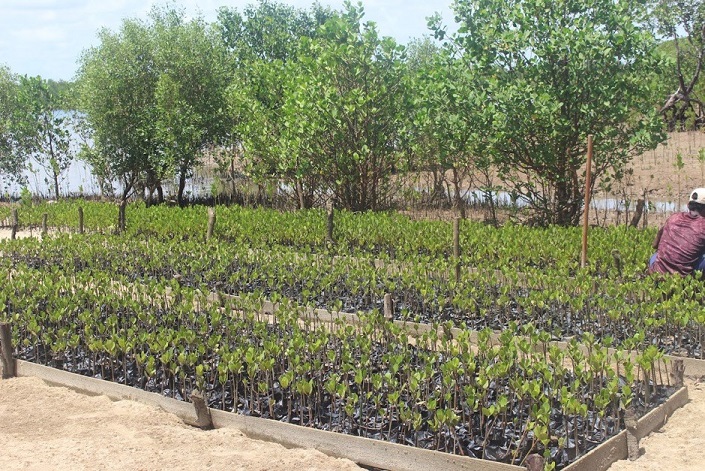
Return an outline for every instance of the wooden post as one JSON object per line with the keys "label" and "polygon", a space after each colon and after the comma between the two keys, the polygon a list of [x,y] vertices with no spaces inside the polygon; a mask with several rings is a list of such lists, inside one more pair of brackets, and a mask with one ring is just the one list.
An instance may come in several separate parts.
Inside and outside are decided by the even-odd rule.
{"label": "wooden post", "polygon": [[126,229],[126,212],[127,200],[123,199],[120,203],[119,207],[118,218],[118,223],[117,232],[118,234],[124,232]]}
{"label": "wooden post", "polygon": [[535,454],[528,455],[525,460],[525,466],[528,471],[544,471],[544,459],[541,455],[534,453]]}
{"label": "wooden post", "polygon": [[2,368],[2,378],[5,379],[15,377],[15,362],[13,356],[12,339],[10,325],[7,323],[0,323],[0,353]]}
{"label": "wooden post", "polygon": [[455,280],[457,284],[460,280],[460,248],[459,235],[460,231],[459,228],[460,222],[460,218],[456,217],[453,222],[453,255],[455,263]]}
{"label": "wooden post", "polygon": [[16,235],[19,228],[19,225],[18,212],[16,208],[12,210],[12,222],[11,239],[14,240],[16,239]]}
{"label": "wooden post", "polygon": [[83,209],[82,207],[78,207],[78,212],[79,230],[79,234],[84,234],[84,216]]}
{"label": "wooden post", "polygon": [[627,436],[628,458],[631,461],[638,459],[640,454],[638,438],[636,434],[637,422],[636,415],[633,407],[630,407],[625,410],[624,416],[624,420],[627,431]]}
{"label": "wooden post", "polygon": [[618,249],[613,249],[611,252],[613,259],[615,267],[617,270],[620,277],[622,276],[623,268],[623,263],[621,253]]}
{"label": "wooden post", "polygon": [[392,320],[393,318],[393,314],[394,310],[392,297],[390,293],[386,293],[384,296],[384,305],[383,310],[384,318],[388,320]]}
{"label": "wooden post", "polygon": [[682,359],[676,359],[672,361],[672,368],[670,373],[671,377],[672,385],[678,388],[682,387],[684,383],[684,372],[685,368],[684,363]]}
{"label": "wooden post", "polygon": [[581,263],[581,268],[585,268],[587,261],[588,226],[591,180],[591,172],[593,149],[593,136],[591,133],[588,137],[588,144],[586,168],[586,181],[584,201],[584,212],[582,238]]}
{"label": "wooden post", "polygon": [[47,213],[43,213],[42,218],[42,229],[41,236],[44,237],[48,234],[48,215]]}
{"label": "wooden post", "polygon": [[326,238],[327,243],[334,243],[333,233],[334,229],[334,204],[332,198],[326,203],[327,215]]}
{"label": "wooden post", "polygon": [[190,396],[191,400],[194,405],[197,417],[197,421],[196,425],[200,428],[206,430],[210,430],[214,428],[210,411],[205,401],[205,397],[203,393],[195,389]]}
{"label": "wooden post", "polygon": [[208,208],[208,221],[206,239],[207,241],[210,240],[213,235],[214,229],[216,222],[216,216],[215,209],[213,208]]}

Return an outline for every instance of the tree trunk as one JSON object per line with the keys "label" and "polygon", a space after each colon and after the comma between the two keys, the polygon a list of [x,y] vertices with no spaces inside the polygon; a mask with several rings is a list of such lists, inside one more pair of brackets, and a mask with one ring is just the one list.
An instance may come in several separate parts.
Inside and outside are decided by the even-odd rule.
{"label": "tree trunk", "polygon": [[159,182],[156,186],[157,196],[157,202],[158,204],[162,204],[164,202],[164,198],[163,189],[160,183]]}
{"label": "tree trunk", "polygon": [[569,170],[567,175],[562,179],[555,183],[554,206],[554,214],[549,214],[545,215],[546,222],[551,222],[561,226],[574,226],[578,224],[582,208],[582,200],[580,196],[579,181],[578,183],[577,172]]}
{"label": "tree trunk", "polygon": [[462,198],[461,194],[460,179],[458,171],[455,165],[452,169],[453,176],[454,196],[454,205],[459,214],[462,219],[466,218],[465,202]]}
{"label": "tree trunk", "polygon": [[186,182],[186,169],[182,167],[179,174],[179,184],[177,196],[177,202],[180,207],[184,207],[185,202],[183,196],[184,191]]}
{"label": "tree trunk", "polygon": [[296,178],[296,183],[295,181],[296,188],[296,192],[298,195],[299,209],[306,209],[304,191],[302,183],[300,178]]}
{"label": "tree trunk", "polygon": [[117,233],[123,233],[126,229],[126,209],[127,201],[126,199],[122,199],[119,206],[118,219],[118,224]]}
{"label": "tree trunk", "polygon": [[636,209],[633,217],[630,223],[631,228],[632,227],[638,227],[639,222],[643,214],[645,206],[645,201],[643,198],[639,198],[637,202]]}
{"label": "tree trunk", "polygon": [[55,200],[58,201],[59,199],[59,186],[58,177],[59,177],[58,173],[54,172],[53,173],[54,186]]}

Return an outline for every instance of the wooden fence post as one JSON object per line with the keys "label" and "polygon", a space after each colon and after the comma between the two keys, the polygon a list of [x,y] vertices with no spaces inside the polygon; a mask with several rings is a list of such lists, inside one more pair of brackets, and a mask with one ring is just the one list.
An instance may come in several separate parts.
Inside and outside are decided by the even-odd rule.
{"label": "wooden fence post", "polygon": [[393,320],[393,314],[394,310],[392,297],[390,293],[385,293],[384,298],[383,310],[384,318],[388,320]]}
{"label": "wooden fence post", "polygon": [[117,234],[120,234],[126,230],[126,213],[127,199],[122,199],[119,205],[118,218]]}
{"label": "wooden fence post", "polygon": [[460,218],[455,218],[453,222],[453,255],[455,263],[455,280],[457,284],[460,280],[460,251],[459,232]]}
{"label": "wooden fence post", "polygon": [[41,236],[44,237],[48,234],[48,215],[47,213],[43,213],[42,218],[42,229]]}
{"label": "wooden fence post", "polygon": [[334,204],[331,198],[326,205],[327,215],[326,238],[326,242],[330,243],[334,243],[334,239],[333,235],[334,229]]}
{"label": "wooden fence post", "polygon": [[591,185],[591,171],[593,152],[593,134],[588,135],[587,150],[586,175],[585,180],[584,211],[582,238],[581,257],[580,268],[585,268],[587,261],[588,232],[589,216],[589,208],[591,193],[590,195]]}
{"label": "wooden fence post", "polygon": [[214,229],[216,222],[216,216],[215,209],[213,208],[208,208],[208,221],[206,239],[207,241],[210,240],[213,235]]}
{"label": "wooden fence post", "polygon": [[636,415],[633,407],[629,407],[625,411],[624,418],[625,425],[627,429],[627,437],[628,459],[631,461],[638,459],[640,454],[639,445],[639,440],[636,433],[637,423]]}
{"label": "wooden fence post", "polygon": [[84,234],[84,216],[83,209],[82,207],[78,207],[78,212],[79,230],[79,234]]}
{"label": "wooden fence post", "polygon": [[15,362],[13,357],[12,338],[10,326],[8,323],[0,323],[0,353],[2,368],[2,378],[5,379],[15,377]]}
{"label": "wooden fence post", "polygon": [[16,208],[12,210],[12,222],[11,239],[14,240],[16,239],[16,235],[19,228],[19,225],[18,212]]}
{"label": "wooden fence post", "polygon": [[684,383],[684,374],[685,368],[684,363],[682,359],[677,359],[672,361],[672,366],[670,374],[671,376],[671,380],[674,386],[678,388],[682,387]]}
{"label": "wooden fence post", "polygon": [[197,417],[197,426],[204,430],[210,430],[214,428],[210,411],[205,400],[205,394],[195,389],[191,394],[190,397],[195,409]]}

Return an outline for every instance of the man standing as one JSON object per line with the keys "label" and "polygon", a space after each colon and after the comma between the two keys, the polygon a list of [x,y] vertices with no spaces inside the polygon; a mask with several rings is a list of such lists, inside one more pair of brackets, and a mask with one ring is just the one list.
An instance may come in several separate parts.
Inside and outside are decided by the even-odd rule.
{"label": "man standing", "polygon": [[705,188],[697,188],[691,193],[688,205],[688,211],[675,214],[669,217],[665,224],[659,231],[653,245],[657,251],[651,258],[649,262],[649,273],[666,273],[688,275],[696,271],[705,271]]}

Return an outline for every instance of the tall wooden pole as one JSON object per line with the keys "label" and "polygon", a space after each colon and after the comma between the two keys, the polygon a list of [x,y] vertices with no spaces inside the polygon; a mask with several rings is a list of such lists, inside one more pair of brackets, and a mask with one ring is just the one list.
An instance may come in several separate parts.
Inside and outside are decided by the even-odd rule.
{"label": "tall wooden pole", "polygon": [[78,207],[78,218],[79,224],[78,222],[79,227],[78,232],[79,230],[79,234],[84,234],[84,216],[83,209],[82,207]]}
{"label": "tall wooden pole", "polygon": [[588,137],[587,162],[586,163],[586,181],[584,201],[584,215],[582,237],[581,268],[585,268],[587,261],[588,228],[591,179],[591,172],[593,149],[593,136],[591,133]]}
{"label": "tall wooden pole", "polygon": [[216,215],[215,208],[210,208],[209,206],[208,211],[208,219],[207,228],[206,241],[210,240],[213,236],[215,226],[216,222]]}
{"label": "tall wooden pole", "polygon": [[460,218],[455,218],[453,221],[453,255],[455,263],[455,277],[456,283],[460,283],[460,274],[461,270],[460,265],[460,245],[459,241],[460,227]]}

